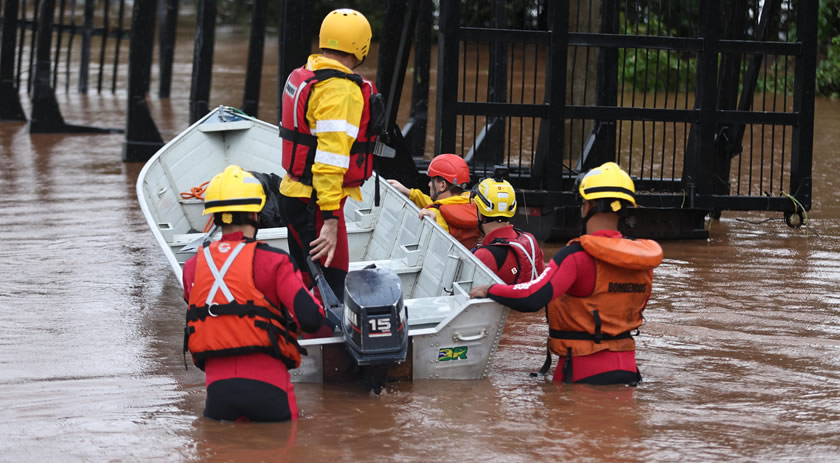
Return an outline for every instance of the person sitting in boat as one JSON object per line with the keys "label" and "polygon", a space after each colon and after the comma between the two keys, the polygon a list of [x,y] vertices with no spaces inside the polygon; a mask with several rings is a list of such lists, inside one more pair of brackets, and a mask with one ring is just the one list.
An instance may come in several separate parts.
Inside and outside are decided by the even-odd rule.
{"label": "person sitting in boat", "polygon": [[421,209],[419,218],[430,217],[435,219],[436,223],[453,235],[466,249],[472,249],[478,241],[480,234],[478,227],[477,212],[476,206],[470,201],[470,193],[466,189],[470,179],[470,172],[467,163],[459,156],[452,154],[442,154],[435,157],[428,166],[427,174],[430,178],[429,185],[429,195],[424,194],[420,189],[409,189],[397,180],[389,178],[388,182],[399,191],[404,194]]}
{"label": "person sitting in boat", "polygon": [[298,412],[289,370],[299,367],[303,351],[296,340],[299,328],[310,333],[318,331],[323,323],[323,308],[305,287],[294,261],[286,252],[255,240],[260,212],[267,199],[258,178],[232,164],[210,181],[205,193],[204,214],[213,214],[213,221],[223,230],[221,239],[199,248],[197,254],[185,262],[183,269],[184,298],[188,305],[184,349],[190,351],[194,364],[205,372],[207,393],[204,416],[218,420],[284,421],[297,418]]}
{"label": "person sitting in boat", "polygon": [[[488,297],[515,310],[534,313],[547,305],[550,351],[565,359],[555,372],[554,382],[602,384],[636,384],[642,379],[636,364],[634,335],[643,323],[642,313],[650,295],[654,268],[662,261],[663,251],[655,241],[625,239],[617,229],[620,216],[636,205],[634,184],[629,175],[611,161],[591,170],[581,179],[578,190],[581,203],[583,235],[571,241],[554,256],[547,269],[534,280],[514,285],[475,286],[470,293],[473,298]],[[550,355],[541,373],[547,373],[550,365]]]}
{"label": "person sitting in boat", "polygon": [[483,235],[482,242],[472,251],[478,258],[507,284],[513,284],[529,281],[537,277],[544,269],[544,259],[543,252],[532,234],[516,229],[510,222],[517,209],[515,190],[509,182],[501,178],[488,178],[482,180],[472,191],[473,201],[477,208],[479,228]]}
{"label": "person sitting in boat", "polygon": [[[384,124],[384,104],[373,83],[351,71],[363,62],[368,54],[372,32],[365,15],[351,9],[337,9],[326,15],[321,24],[319,42],[322,53],[310,55],[305,65],[291,72],[285,84],[282,97],[282,118],[279,133],[282,140],[282,166],[287,171],[280,184],[280,210],[289,230],[289,251],[301,267],[306,284],[312,288],[313,280],[305,261],[305,251],[324,266],[325,279],[339,300],[343,299],[345,278],[349,267],[348,243],[343,207],[348,196],[358,201],[362,200],[360,186],[371,176],[373,164],[372,155],[376,137]],[[318,336],[332,335],[326,330]]]}

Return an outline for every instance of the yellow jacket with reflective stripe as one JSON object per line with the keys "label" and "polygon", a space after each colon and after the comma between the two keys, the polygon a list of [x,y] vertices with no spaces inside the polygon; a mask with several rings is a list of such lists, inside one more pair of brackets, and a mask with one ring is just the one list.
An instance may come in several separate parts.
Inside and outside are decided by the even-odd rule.
{"label": "yellow jacket with reflective stripe", "polygon": [[[311,90],[306,117],[309,128],[318,139],[315,158],[312,168],[312,183],[317,193],[319,209],[323,211],[338,210],[342,199],[347,196],[357,200],[362,200],[360,187],[342,188],[344,175],[348,170],[351,147],[356,138],[364,106],[364,101],[359,86],[350,80],[341,78],[333,78],[315,84]],[[311,197],[313,188],[285,176],[280,184],[280,193],[289,197]],[[309,70],[334,69],[350,74],[351,70],[335,60],[319,55],[310,55],[306,65]]]}
{"label": "yellow jacket with reflective stripe", "polygon": [[[434,204],[444,205],[465,204],[470,203],[469,192],[465,192],[458,196],[452,196],[442,199],[433,202],[430,197],[418,189],[411,189],[409,196],[409,199],[415,204],[422,209]],[[450,232],[449,225],[444,218],[440,210],[432,207],[430,210],[434,211],[437,224],[441,226],[445,231]]]}

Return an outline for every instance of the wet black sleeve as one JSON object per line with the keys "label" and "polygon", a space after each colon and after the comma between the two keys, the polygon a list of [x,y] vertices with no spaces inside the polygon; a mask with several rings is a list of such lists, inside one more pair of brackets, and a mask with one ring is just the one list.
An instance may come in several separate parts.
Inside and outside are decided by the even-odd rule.
{"label": "wet black sleeve", "polygon": [[304,288],[300,288],[294,298],[294,308],[296,317],[302,330],[309,333],[313,333],[319,330],[322,324],[323,318],[320,313],[318,305],[313,300],[310,294]]}

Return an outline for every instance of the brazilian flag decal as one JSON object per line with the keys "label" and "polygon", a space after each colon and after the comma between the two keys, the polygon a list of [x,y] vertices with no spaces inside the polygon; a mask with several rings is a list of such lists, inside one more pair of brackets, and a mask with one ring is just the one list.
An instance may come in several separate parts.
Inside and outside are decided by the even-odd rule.
{"label": "brazilian flag decal", "polygon": [[461,347],[442,348],[439,350],[438,359],[439,362],[457,360],[461,359],[466,360],[468,351],[468,346],[459,346]]}

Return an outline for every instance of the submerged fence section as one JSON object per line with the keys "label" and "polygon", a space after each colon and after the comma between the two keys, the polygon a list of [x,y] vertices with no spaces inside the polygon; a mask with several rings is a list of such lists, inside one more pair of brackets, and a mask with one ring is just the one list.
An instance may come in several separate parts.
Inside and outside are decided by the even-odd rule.
{"label": "submerged fence section", "polygon": [[[654,1],[584,0],[548,2],[533,1],[526,13],[532,22],[506,16],[511,7],[501,0],[477,27],[468,22],[483,15],[474,2],[441,2],[437,109],[436,152],[455,152],[467,158],[479,179],[500,165],[509,170],[512,183],[524,192],[533,216],[557,213],[560,228],[575,230],[576,198],[572,188],[576,175],[606,161],[616,161],[635,178],[640,205],[648,206],[645,219],[653,219],[651,208],[663,209],[643,235],[661,233],[678,237],[702,237],[705,214],[716,216],[723,210],[770,210],[783,212],[790,225],[798,225],[811,203],[811,164],[817,5],[813,2],[765,1]],[[516,19],[520,26],[516,30],[507,24]],[[653,230],[670,226],[671,232]]]}
{"label": "submerged fence section", "polygon": [[[780,0],[571,0],[481,1],[386,0],[380,33],[376,84],[387,99],[388,132],[382,137],[398,154],[394,159],[376,159],[376,170],[423,188],[425,167],[432,155],[447,152],[462,155],[471,166],[475,180],[504,171],[521,195],[520,224],[542,238],[575,236],[580,216],[573,186],[577,175],[606,161],[616,161],[635,178],[640,208],[623,225],[626,234],[664,238],[703,238],[706,216],[717,217],[724,209],[781,211],[791,226],[799,225],[811,204],[811,162],[816,59],[817,3]],[[64,122],[54,92],[118,92],[124,85],[128,96],[124,161],[146,161],[163,143],[147,105],[156,27],[158,36],[159,98],[169,97],[179,0],[4,0],[0,49],[0,120],[26,120],[19,98],[31,98],[30,132],[112,132],[120,129],[78,126]],[[196,28],[190,94],[190,121],[208,112],[217,14],[215,0],[195,0]],[[314,4],[288,1],[279,8],[277,85],[307,58],[313,38]],[[266,29],[267,0],[250,2],[252,16],[242,109],[257,116]],[[405,84],[412,87],[409,120],[399,129],[396,121]],[[437,32],[436,87],[431,85],[434,28]],[[427,126],[433,126],[433,145],[427,142]],[[277,117],[282,113],[278,90]]]}

